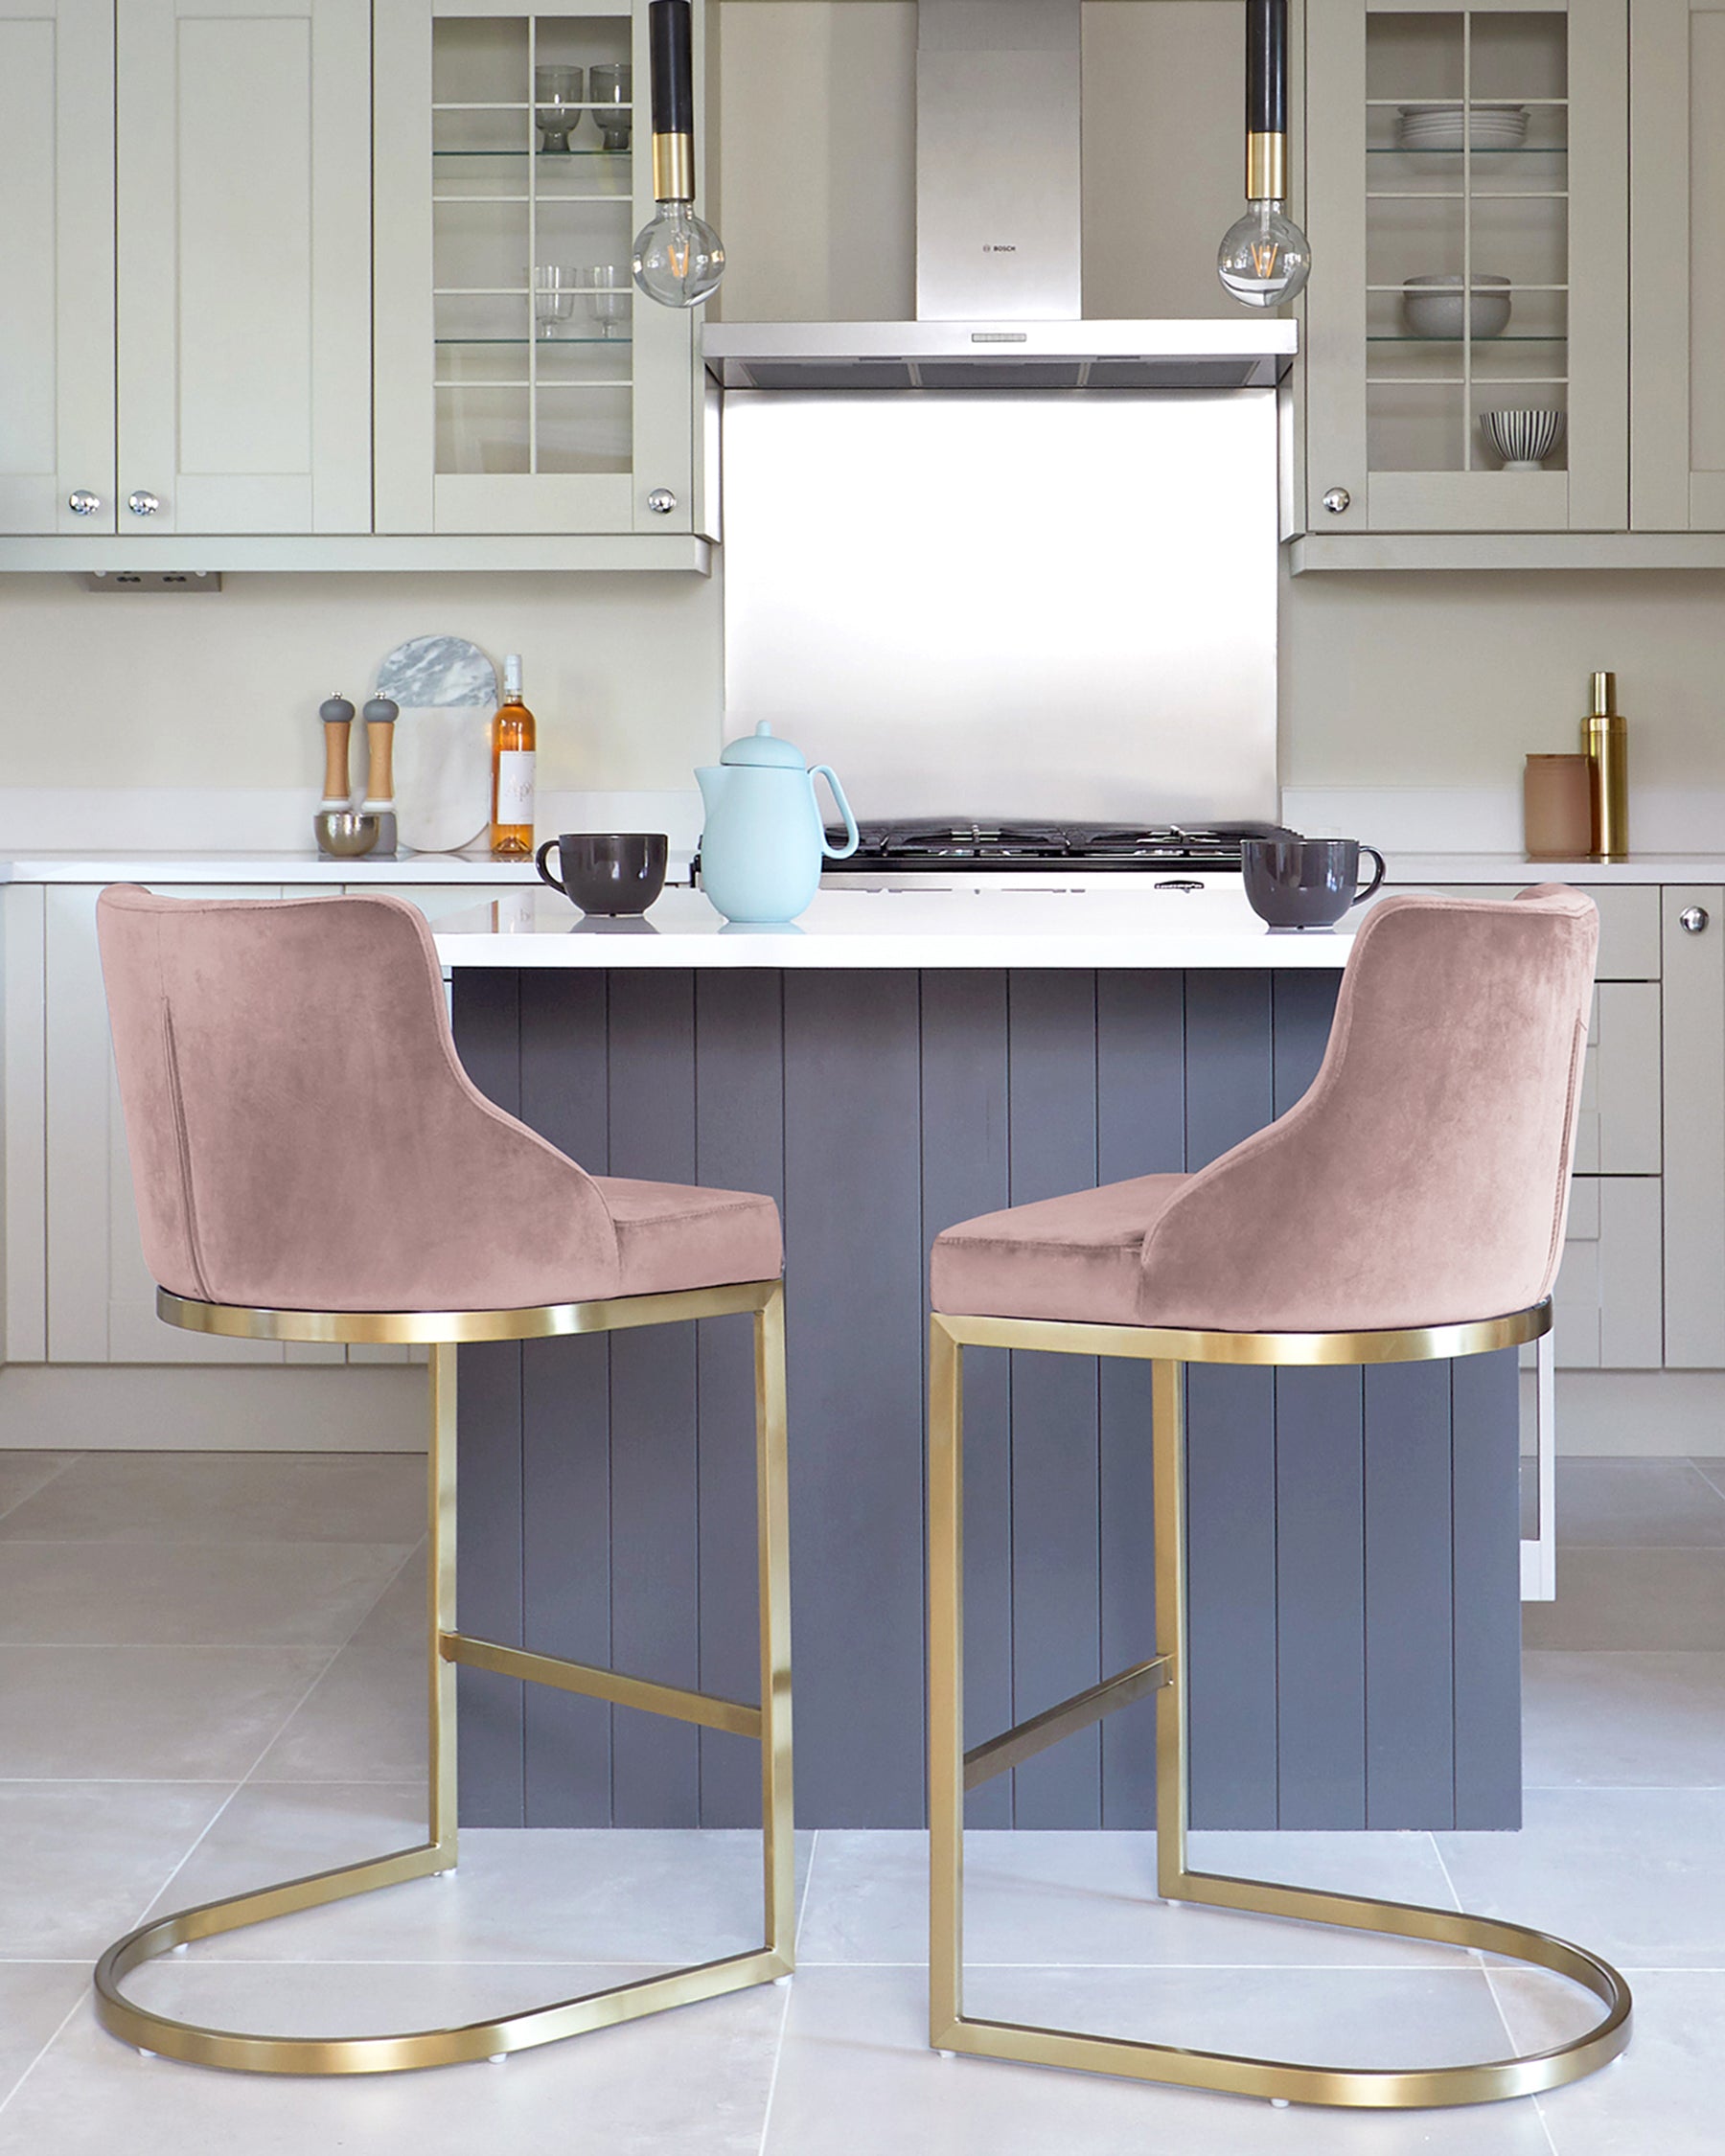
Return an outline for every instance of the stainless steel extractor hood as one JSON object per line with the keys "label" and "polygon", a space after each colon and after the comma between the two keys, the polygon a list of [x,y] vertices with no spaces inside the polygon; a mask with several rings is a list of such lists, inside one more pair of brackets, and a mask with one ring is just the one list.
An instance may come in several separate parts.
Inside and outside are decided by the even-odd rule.
{"label": "stainless steel extractor hood", "polygon": [[1088,321],[1082,318],[1080,199],[1080,0],[919,0],[917,55],[916,320],[908,323],[706,324],[702,347],[708,368],[725,388],[751,390],[1223,390],[1272,386],[1287,372],[1296,349],[1296,324],[1275,319]]}

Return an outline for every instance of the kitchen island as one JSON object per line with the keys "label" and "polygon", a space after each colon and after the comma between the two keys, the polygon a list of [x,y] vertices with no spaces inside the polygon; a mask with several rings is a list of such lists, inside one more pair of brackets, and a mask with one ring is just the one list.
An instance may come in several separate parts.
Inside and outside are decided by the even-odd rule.
{"label": "kitchen island", "polygon": [[[770,1191],[783,1207],[787,1243],[798,1816],[805,1824],[914,1826],[923,1821],[923,1451],[927,1245],[952,1221],[1099,1181],[1202,1165],[1292,1104],[1319,1067],[1349,933],[1268,934],[1229,878],[1125,894],[822,892],[793,933],[725,929],[698,892],[672,891],[636,926],[584,922],[558,897],[511,896],[436,924],[463,1060],[489,1094],[594,1171]],[[1193,1823],[1213,1827],[1509,1827],[1520,1820],[1517,1370],[1509,1354],[1369,1370],[1193,1369],[1189,1393]],[[461,1350],[462,1627],[678,1685],[752,1697],[755,1645],[748,1331],[723,1319],[679,1330]],[[1154,1651],[1148,1367],[978,1352],[967,1358],[968,1708],[972,1742]],[[755,1817],[759,1774],[752,1745],[463,1670],[463,1818],[492,1824],[737,1824]],[[975,1824],[1140,1827],[1151,1820],[1153,1707],[1136,1706],[978,1793]]]}

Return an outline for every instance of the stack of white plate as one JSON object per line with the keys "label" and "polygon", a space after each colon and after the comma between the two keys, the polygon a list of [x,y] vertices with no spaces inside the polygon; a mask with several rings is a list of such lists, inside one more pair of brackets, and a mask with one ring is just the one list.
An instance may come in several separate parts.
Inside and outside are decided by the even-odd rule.
{"label": "stack of white plate", "polygon": [[1397,136],[1399,147],[1413,150],[1459,150],[1464,147],[1464,127],[1468,136],[1468,145],[1476,151],[1513,149],[1524,146],[1529,124],[1529,110],[1525,105],[1474,103],[1470,111],[1460,102],[1405,105],[1398,108]]}

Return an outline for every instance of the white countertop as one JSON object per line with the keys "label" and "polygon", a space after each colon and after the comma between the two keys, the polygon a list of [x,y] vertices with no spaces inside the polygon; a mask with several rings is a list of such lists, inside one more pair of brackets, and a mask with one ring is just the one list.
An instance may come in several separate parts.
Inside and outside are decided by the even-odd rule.
{"label": "white countertop", "polygon": [[1160,970],[1287,967],[1339,970],[1367,909],[1357,909],[1336,931],[1271,932],[1252,911],[1232,879],[1196,892],[823,891],[792,928],[764,929],[726,924],[701,892],[671,889],[636,923],[585,919],[565,901],[546,892],[510,893],[486,906],[441,917],[433,930],[445,966],[661,968],[1152,968]]}
{"label": "white countertop", "polygon": [[1488,884],[1521,888],[1543,883],[1564,883],[1577,885],[1706,883],[1725,883],[1725,855],[1635,853],[1626,861],[1601,862],[1582,859],[1569,861],[1530,860],[1525,855],[1506,853],[1436,853],[1387,850],[1388,880],[1397,885]]}
{"label": "white countertop", "polygon": [[308,852],[254,852],[174,854],[142,850],[87,856],[46,852],[0,863],[0,883],[81,884],[135,882],[150,884],[459,884],[538,883],[533,861],[495,861],[485,856],[405,854],[395,860],[332,860]]}
{"label": "white countertop", "polygon": [[[494,861],[485,855],[403,854],[396,860],[327,860],[306,851],[172,852],[145,849],[80,852],[44,849],[0,861],[0,884],[102,884],[124,880],[154,884],[363,884],[437,886],[535,884],[532,862]],[[1389,881],[1397,886],[1474,883],[1520,887],[1544,881],[1582,884],[1725,883],[1725,855],[1643,853],[1618,863],[1529,861],[1523,855],[1500,852],[1388,851]],[[673,884],[687,882],[690,856],[686,849],[671,853],[669,875]]]}

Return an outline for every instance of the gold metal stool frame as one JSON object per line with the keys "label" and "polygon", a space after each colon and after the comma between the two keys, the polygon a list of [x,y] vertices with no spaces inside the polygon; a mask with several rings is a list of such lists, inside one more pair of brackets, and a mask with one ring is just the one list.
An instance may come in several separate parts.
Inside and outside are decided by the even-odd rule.
{"label": "gold metal stool frame", "polygon": [[[266,1310],[196,1302],[158,1289],[158,1315],[181,1328],[227,1337],[321,1342],[423,1343],[430,1345],[428,1640],[430,1749],[427,1841],[403,1850],[152,1918],[105,1949],[94,1973],[98,2018],[109,2031],[140,2050],[203,2065],[263,2073],[312,2075],[380,2073],[491,2059],[660,2010],[784,1978],[794,1969],[794,1868],[783,1284],[772,1279],[685,1292],[522,1309],[431,1313],[329,1313]],[[382,1887],[453,1869],[457,1860],[455,1666],[458,1663],[757,1739],[762,1747],[765,1940],[761,1947],[483,2022],[387,2035],[317,2038],[266,2036],[202,2027],[157,2013],[124,1997],[121,1984],[141,1963],[196,1940]],[[455,1628],[455,1387],[457,1344],[607,1332],[734,1314],[753,1314],[761,1694],[758,1707],[467,1637]]]}
{"label": "gold metal stool frame", "polygon": [[[1550,2090],[1592,2074],[1623,2051],[1631,2032],[1631,1994],[1620,1973],[1591,1952],[1519,1924],[1409,1904],[1192,1871],[1186,1868],[1187,1800],[1184,1365],[1193,1363],[1284,1366],[1352,1365],[1453,1358],[1521,1344],[1550,1331],[1550,1301],[1499,1319],[1414,1330],[1348,1333],[1243,1334],[934,1314],[932,1320],[930,1459],[931,2046],[939,2050],[1304,2103],[1388,2108],[1462,2105]],[[1153,1689],[1158,1693],[1157,1770],[1158,1888],[1163,1898],[1417,1938],[1496,1954],[1554,1972],[1594,1992],[1607,2010],[1592,2029],[1569,2043],[1477,2064],[1409,2070],[1322,2067],[969,2017],[962,2010],[963,1804],[966,1792]],[[965,1753],[962,1681],[962,1349],[968,1345],[1152,1361],[1155,1593],[1160,1653]]]}

